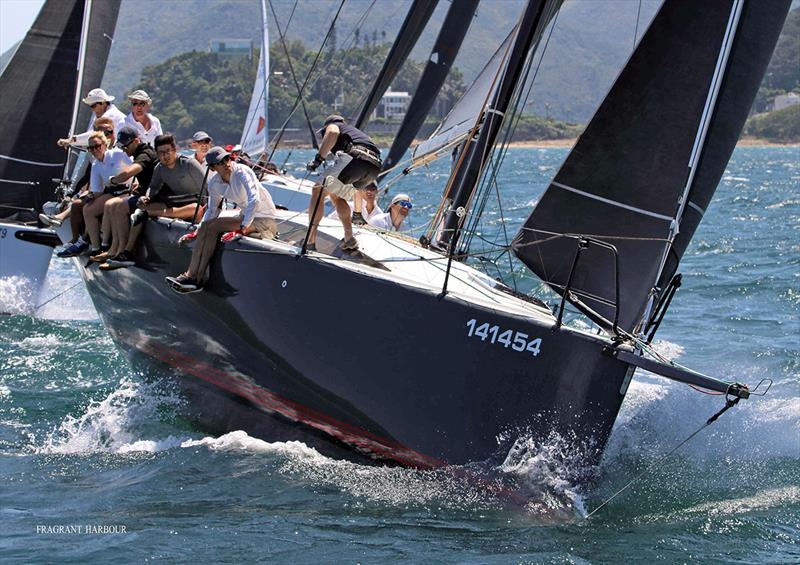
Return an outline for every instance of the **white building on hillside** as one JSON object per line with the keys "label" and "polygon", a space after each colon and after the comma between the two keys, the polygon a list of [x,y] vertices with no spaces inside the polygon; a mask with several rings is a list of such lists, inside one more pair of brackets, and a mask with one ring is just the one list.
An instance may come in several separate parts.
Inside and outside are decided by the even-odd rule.
{"label": "white building on hillside", "polygon": [[407,92],[392,91],[391,88],[386,91],[373,114],[372,119],[379,117],[389,119],[403,119],[410,103],[411,99],[411,95]]}
{"label": "white building on hillside", "polygon": [[790,93],[782,95],[776,96],[774,100],[773,110],[780,110],[800,103],[800,96],[795,93]]}

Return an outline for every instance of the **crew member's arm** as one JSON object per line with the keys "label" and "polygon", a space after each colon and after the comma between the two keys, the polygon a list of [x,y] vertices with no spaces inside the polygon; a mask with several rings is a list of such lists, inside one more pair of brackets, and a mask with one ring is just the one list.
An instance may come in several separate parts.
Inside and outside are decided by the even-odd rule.
{"label": "crew member's arm", "polygon": [[134,161],[134,163],[123,168],[120,172],[115,175],[111,177],[110,182],[113,184],[120,184],[124,183],[133,177],[137,175],[143,171],[143,166],[139,163]]}
{"label": "crew member's arm", "polygon": [[245,190],[247,197],[247,202],[243,209],[242,222],[240,228],[243,231],[249,227],[253,220],[256,209],[260,201],[259,190],[259,183],[254,173],[248,169],[238,169],[233,172],[235,179],[231,178],[232,182],[242,183],[241,184]]}

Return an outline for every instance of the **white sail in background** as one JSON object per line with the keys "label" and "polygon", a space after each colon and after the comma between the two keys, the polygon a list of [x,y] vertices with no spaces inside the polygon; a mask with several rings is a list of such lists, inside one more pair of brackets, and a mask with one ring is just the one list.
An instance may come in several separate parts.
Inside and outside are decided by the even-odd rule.
{"label": "white sail in background", "polygon": [[268,106],[269,76],[269,45],[268,28],[266,16],[266,7],[263,0],[261,4],[262,18],[262,42],[257,75],[246,120],[243,130],[241,141],[243,151],[254,157],[259,154],[266,151],[269,139],[267,113]]}

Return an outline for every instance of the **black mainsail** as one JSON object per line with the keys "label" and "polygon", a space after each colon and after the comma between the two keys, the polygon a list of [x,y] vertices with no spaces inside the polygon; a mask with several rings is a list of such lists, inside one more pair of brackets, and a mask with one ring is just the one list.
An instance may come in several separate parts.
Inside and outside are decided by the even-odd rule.
{"label": "black mainsail", "polygon": [[374,83],[370,92],[361,106],[357,117],[354,123],[355,127],[362,127],[376,107],[379,101],[394,79],[413,48],[437,6],[438,0],[414,0],[399,31],[396,39],[390,50],[386,60]]}
{"label": "black mainsail", "polygon": [[452,2],[420,79],[417,90],[413,97],[391,147],[383,163],[384,171],[395,166],[402,158],[422,126],[426,117],[445,81],[466,35],[480,0],[463,0],[459,2]]}
{"label": "black mainsail", "polygon": [[[691,2],[666,0],[588,126],[515,239],[515,254],[555,290],[562,294],[571,272],[579,234],[614,246],[618,254],[618,271],[610,248],[592,245],[582,251],[571,282],[569,299],[592,317],[595,312],[610,321],[618,314],[620,328],[634,330],[657,292],[653,287],[671,276],[715,189],[736,142],[788,10],[789,0],[772,1],[768,7],[743,0],[717,1],[701,10]],[[689,182],[689,200],[686,206],[679,204]],[[617,300],[616,273],[619,277],[618,313],[612,304]],[[666,267],[662,269],[666,249],[671,249]],[[679,228],[674,244],[669,242]]]}
{"label": "black mainsail", "polygon": [[[76,92],[79,71],[82,30],[88,34],[83,61],[82,84],[89,88],[98,87],[104,71],[116,23],[120,0],[97,2],[78,0],[48,0],[42,8],[35,22],[0,77],[0,167],[0,205],[38,209],[53,194],[52,179],[60,176],[67,157],[67,153],[54,142],[69,132],[74,112],[73,97],[60,94]],[[77,115],[78,128],[88,121],[90,108],[82,107]],[[8,216],[13,210],[0,208],[0,216]],[[84,23],[85,15],[90,18]]]}

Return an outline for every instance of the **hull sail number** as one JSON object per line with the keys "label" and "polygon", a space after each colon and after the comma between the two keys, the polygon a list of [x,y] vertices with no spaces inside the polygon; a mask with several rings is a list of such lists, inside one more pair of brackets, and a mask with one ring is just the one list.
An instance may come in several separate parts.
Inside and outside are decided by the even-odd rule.
{"label": "hull sail number", "polygon": [[502,345],[506,348],[510,348],[518,352],[529,352],[534,356],[538,356],[542,342],[542,338],[529,338],[528,334],[522,332],[509,329],[503,329],[497,325],[491,325],[488,323],[481,323],[480,325],[476,319],[471,319],[465,324],[468,329],[467,333],[467,337],[480,338],[482,342],[489,340],[490,343],[495,344]]}

